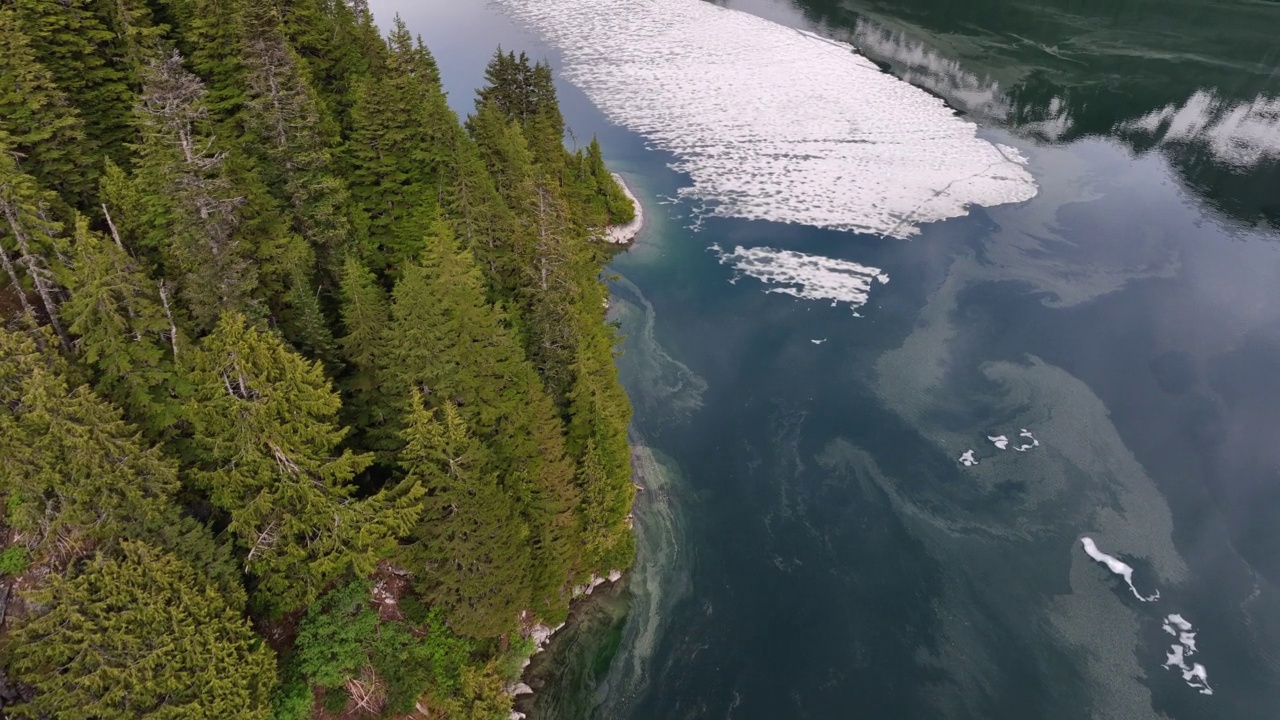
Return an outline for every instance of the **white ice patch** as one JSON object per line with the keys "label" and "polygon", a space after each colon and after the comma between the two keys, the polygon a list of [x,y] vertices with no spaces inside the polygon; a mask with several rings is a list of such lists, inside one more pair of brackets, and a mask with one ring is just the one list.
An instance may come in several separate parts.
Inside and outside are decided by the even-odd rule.
{"label": "white ice patch", "polygon": [[1019,434],[1020,437],[1031,441],[1028,443],[1020,443],[1012,448],[1019,452],[1025,452],[1039,446],[1039,442],[1033,435],[1033,434],[1024,428]]}
{"label": "white ice patch", "polygon": [[998,436],[988,436],[988,438],[998,449],[1003,450],[1007,449],[1009,444],[1009,439],[1004,435],[1000,435]]}
{"label": "white ice patch", "polygon": [[645,136],[652,144],[677,156],[676,170],[688,174],[693,184],[680,195],[706,204],[711,214],[818,226],[904,238],[917,234],[919,224],[965,215],[970,205],[988,206],[1029,200],[1037,187],[1018,151],[977,138],[977,125],[957,116],[942,100],[884,72],[848,45],[699,0],[497,0],[498,5],[542,34],[563,53],[563,72],[613,121]]}
{"label": "white ice patch", "polygon": [[975,451],[971,449],[961,455],[958,461],[964,466],[969,467],[977,465],[978,461],[975,458]]}
{"label": "white ice patch", "polygon": [[1133,583],[1132,577],[1134,572],[1133,568],[1119,559],[1104,553],[1099,550],[1093,540],[1088,537],[1083,537],[1081,542],[1087,555],[1094,560],[1106,566],[1111,572],[1124,578],[1136,598],[1143,602],[1152,602],[1159,599],[1160,595],[1158,589],[1152,596],[1144,596],[1139,593]]}
{"label": "white ice patch", "polygon": [[812,339],[809,341],[815,345],[820,345],[826,342],[828,340],[825,338],[821,339]]}
{"label": "white ice patch", "polygon": [[1188,664],[1187,659],[1197,652],[1194,627],[1179,614],[1171,614],[1166,617],[1162,629],[1178,638],[1178,642],[1171,645],[1166,657],[1165,668],[1179,668],[1185,682],[1191,687],[1199,690],[1201,694],[1212,695],[1213,691],[1207,682],[1207,671],[1203,664],[1197,663]]}
{"label": "white ice patch", "polygon": [[877,268],[827,257],[765,247],[747,248],[739,246],[732,252],[726,252],[716,244],[708,248],[718,253],[721,264],[731,264],[738,273],[778,287],[769,288],[767,292],[791,295],[798,298],[814,300],[830,300],[833,307],[845,302],[854,311],[866,303],[873,283],[889,283],[889,276]]}

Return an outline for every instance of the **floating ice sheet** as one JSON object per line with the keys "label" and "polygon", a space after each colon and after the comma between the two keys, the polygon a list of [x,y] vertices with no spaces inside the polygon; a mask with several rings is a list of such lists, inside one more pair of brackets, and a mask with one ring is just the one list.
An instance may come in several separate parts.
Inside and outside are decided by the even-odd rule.
{"label": "floating ice sheet", "polygon": [[1200,662],[1188,664],[1187,659],[1197,652],[1196,641],[1196,633],[1193,625],[1179,614],[1170,614],[1164,619],[1163,630],[1178,638],[1177,642],[1171,645],[1166,658],[1165,667],[1179,669],[1185,682],[1191,687],[1199,690],[1201,694],[1212,695],[1213,691],[1207,682],[1207,670]]}
{"label": "floating ice sheet", "polygon": [[958,460],[963,466],[970,467],[979,464],[975,457],[975,451],[971,449],[963,453]]}
{"label": "floating ice sheet", "polygon": [[495,0],[510,14],[537,30],[563,53],[563,72],[615,122],[633,130],[677,157],[675,169],[688,174],[693,185],[680,191],[685,197],[706,203],[710,214],[804,224],[904,238],[917,234],[919,224],[965,215],[968,207],[1024,201],[1036,195],[1036,185],[1017,150],[977,138],[976,125],[957,116],[942,100],[886,73],[846,44],[698,0]]}
{"label": "floating ice sheet", "polygon": [[772,293],[780,293],[811,300],[830,300],[833,307],[843,303],[855,310],[866,302],[874,282],[889,283],[889,276],[877,268],[827,257],[765,247],[747,248],[738,245],[733,252],[726,252],[716,244],[708,248],[718,253],[721,264],[731,264],[738,273],[775,286],[766,291]]}
{"label": "floating ice sheet", "polygon": [[1009,444],[1009,440],[1007,436],[1003,435],[997,436],[988,436],[988,438],[998,449],[1003,450],[1007,449]]}
{"label": "floating ice sheet", "polygon": [[1124,578],[1134,595],[1142,602],[1152,602],[1158,600],[1160,596],[1159,590],[1150,596],[1142,596],[1134,586],[1132,578],[1134,571],[1133,567],[1114,557],[1100,551],[1093,540],[1088,537],[1083,537],[1081,542],[1087,555],[1094,560],[1106,566],[1111,572]]}

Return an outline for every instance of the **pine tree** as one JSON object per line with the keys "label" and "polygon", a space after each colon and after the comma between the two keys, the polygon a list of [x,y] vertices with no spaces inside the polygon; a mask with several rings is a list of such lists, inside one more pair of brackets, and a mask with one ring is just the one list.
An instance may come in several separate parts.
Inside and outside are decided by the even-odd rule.
{"label": "pine tree", "polygon": [[460,132],[457,119],[445,102],[434,60],[421,44],[414,44],[402,21],[398,19],[389,40],[387,65],[384,71],[366,78],[357,89],[351,138],[347,145],[348,177],[353,199],[369,220],[369,245],[362,258],[375,271],[393,268],[417,255],[422,227],[436,218],[443,188],[442,174],[447,166],[451,135]]}
{"label": "pine tree", "polygon": [[86,135],[82,118],[74,106],[57,86],[49,70],[39,63],[31,43],[15,11],[11,7],[0,6],[0,130],[9,134],[8,145],[23,157],[23,163],[41,186],[58,194],[59,211],[69,205],[84,204],[93,185],[92,169],[98,166],[99,149]]}
{"label": "pine tree", "polygon": [[248,12],[249,38],[245,46],[245,61],[249,91],[244,120],[248,132],[246,141],[263,155],[266,181],[280,188],[292,209],[294,227],[325,260],[325,265],[336,275],[338,261],[354,248],[354,230],[348,214],[348,195],[345,184],[335,175],[331,149],[337,146],[337,131],[311,86],[301,61],[289,46],[274,7],[268,3],[260,3]]}
{"label": "pine tree", "polygon": [[[502,324],[502,316],[485,301],[483,279],[469,252],[460,249],[448,228],[439,225],[427,242],[422,265],[408,265],[395,289],[390,330],[384,341],[382,384],[389,397],[400,400],[400,416],[415,389],[421,391],[432,408],[449,401],[457,405],[471,432],[493,452],[496,470],[504,480],[508,492],[518,499],[535,534],[538,599],[550,605],[566,581],[566,574],[577,560],[572,536],[574,496],[571,465],[564,456],[562,430],[551,402],[514,338]],[[388,429],[400,429],[403,424],[392,424]]]}
{"label": "pine tree", "polygon": [[13,0],[12,4],[37,54],[37,58],[48,70],[58,86],[78,108],[85,125],[86,135],[98,146],[118,160],[122,158],[131,134],[130,120],[131,92],[126,74],[112,60],[114,37],[99,17],[91,0]]}
{"label": "pine tree", "polygon": [[407,474],[427,490],[422,518],[414,534],[415,543],[400,550],[403,564],[414,572],[422,596],[444,609],[449,623],[458,633],[479,638],[499,636],[513,629],[520,611],[530,606],[532,599],[527,579],[531,566],[527,529],[511,494],[503,488],[486,449],[470,434],[456,407],[447,401],[436,414],[425,410],[420,393],[414,392],[405,431],[406,446],[399,456]]}
{"label": "pine tree", "polygon": [[133,428],[123,423],[119,412],[85,386],[72,387],[66,362],[47,346],[42,351],[33,336],[0,330],[0,458],[0,492],[9,496],[9,523],[29,536],[28,544],[43,556],[56,554],[64,561],[90,551],[99,544],[117,542],[138,526],[161,519],[177,486],[176,468],[155,449],[144,445]]}
{"label": "pine tree", "polygon": [[164,25],[156,24],[152,11],[145,0],[99,0],[99,11],[106,19],[107,26],[115,38],[115,53],[130,86],[135,90],[141,87],[143,72],[147,64],[164,54],[164,38],[169,28]]}
{"label": "pine tree", "polygon": [[224,165],[225,153],[214,150],[212,128],[204,101],[204,83],[183,68],[181,56],[173,54],[149,63],[144,74],[145,85],[137,110],[142,138],[136,180],[138,187],[130,195],[147,197],[147,217],[133,221],[143,224],[148,241],[143,244],[158,248],[166,275],[175,280],[196,329],[207,330],[224,310],[250,310],[257,304],[252,295],[257,282],[250,251],[236,232],[240,221],[239,210],[247,198],[239,194]]}
{"label": "pine tree", "polygon": [[10,709],[19,717],[55,717],[61,720],[267,720],[275,672],[273,653],[255,636],[231,598],[179,559],[141,543],[125,542],[118,557],[103,553],[74,577],[51,577],[48,587],[32,594],[31,604],[43,611],[15,630],[9,649],[17,679],[36,687],[34,700]]}
{"label": "pine tree", "polygon": [[61,252],[68,260],[62,283],[70,294],[60,309],[80,358],[95,370],[98,377],[95,390],[125,410],[132,421],[159,436],[178,419],[173,389],[175,381],[174,362],[178,344],[177,330],[165,314],[160,288],[124,247],[118,236],[110,242],[90,229],[86,218],[79,216],[72,241]]}
{"label": "pine tree", "polygon": [[258,603],[283,612],[311,602],[327,583],[352,570],[359,575],[370,573],[377,561],[409,527],[417,514],[417,488],[397,488],[360,501],[352,499],[352,479],[369,465],[371,456],[335,451],[347,432],[336,424],[340,402],[317,364],[306,362],[272,334],[250,327],[243,316],[228,313],[192,354],[188,419],[194,430],[192,478],[209,492],[213,504],[230,514],[230,528],[245,552],[247,568],[259,578]]}
{"label": "pine tree", "polygon": [[349,256],[344,263],[341,279],[341,311],[344,334],[340,341],[342,356],[347,364],[347,372],[341,382],[345,393],[344,416],[349,426],[356,428],[357,446],[372,447],[366,436],[371,432],[376,435],[391,420],[386,414],[388,408],[379,380],[381,345],[390,321],[390,312],[385,291],[378,285],[377,278],[354,256]]}
{"label": "pine tree", "polygon": [[[0,224],[0,251],[15,291],[21,295],[25,291],[13,262],[9,258],[12,251],[40,300],[45,320],[51,325],[64,347],[68,346],[69,340],[58,319],[58,294],[49,260],[53,256],[55,239],[61,230],[61,224],[52,219],[50,205],[56,200],[53,195],[39,187],[36,180],[20,170],[9,142],[10,138],[0,130]],[[34,323],[30,305],[24,300],[24,309]]]}

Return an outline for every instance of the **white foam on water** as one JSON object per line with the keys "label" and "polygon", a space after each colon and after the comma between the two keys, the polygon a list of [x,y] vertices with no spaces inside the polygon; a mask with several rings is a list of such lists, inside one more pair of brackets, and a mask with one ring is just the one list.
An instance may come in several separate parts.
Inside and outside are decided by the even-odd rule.
{"label": "white foam on water", "polygon": [[779,293],[810,300],[830,300],[833,307],[843,303],[855,310],[867,302],[873,283],[889,283],[889,276],[878,268],[822,256],[765,247],[747,248],[740,246],[728,253],[715,244],[708,248],[718,253],[721,264],[731,264],[740,276],[744,275],[774,286],[768,289],[768,293]]}
{"label": "white foam on water", "polygon": [[1158,600],[1160,596],[1159,590],[1150,596],[1144,596],[1139,593],[1133,583],[1132,578],[1134,571],[1132,567],[1120,560],[1099,550],[1094,541],[1088,537],[1083,537],[1081,542],[1087,555],[1091,558],[1107,567],[1111,572],[1124,578],[1136,598],[1143,602],[1152,602]]}
{"label": "white foam on water", "polygon": [[961,464],[967,467],[970,467],[978,464],[978,462],[975,458],[975,451],[971,449],[963,453],[958,460]]}
{"label": "white foam on water", "polygon": [[564,75],[583,90],[612,121],[640,133],[652,145],[676,155],[675,169],[688,175],[692,185],[679,191],[682,197],[704,204],[711,215],[804,224],[902,238],[918,234],[920,224],[966,215],[970,206],[989,206],[1029,200],[1038,190],[1018,151],[978,138],[975,124],[958,116],[940,99],[886,73],[846,44],[699,0],[496,0],[498,6],[539,32],[562,53]]}
{"label": "white foam on water", "polygon": [[1171,645],[1166,657],[1165,667],[1179,669],[1185,682],[1191,687],[1197,689],[1201,694],[1212,695],[1213,691],[1207,681],[1207,669],[1200,663],[1188,664],[1187,659],[1197,652],[1195,627],[1180,614],[1170,614],[1164,620],[1162,627],[1168,633],[1178,638],[1177,642]]}
{"label": "white foam on water", "polygon": [[1003,450],[1007,449],[1009,444],[1009,439],[1004,435],[1000,435],[998,436],[988,436],[988,438],[998,449]]}

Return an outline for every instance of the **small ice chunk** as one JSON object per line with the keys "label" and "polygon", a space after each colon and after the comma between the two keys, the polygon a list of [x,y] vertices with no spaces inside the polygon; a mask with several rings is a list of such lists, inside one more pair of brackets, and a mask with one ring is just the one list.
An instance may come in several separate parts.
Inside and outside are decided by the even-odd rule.
{"label": "small ice chunk", "polygon": [[816,345],[820,345],[826,342],[828,340],[825,338],[821,339],[812,339],[809,341]]}
{"label": "small ice chunk", "polygon": [[1013,450],[1020,452],[1024,452],[1039,446],[1039,442],[1029,431],[1024,428],[1019,434],[1019,437],[1025,438],[1031,441],[1030,443],[1021,443],[1014,446]]}
{"label": "small ice chunk", "polygon": [[1166,657],[1165,668],[1179,668],[1185,682],[1191,687],[1197,689],[1201,694],[1212,695],[1213,691],[1207,681],[1207,671],[1204,665],[1197,663],[1188,664],[1186,659],[1197,652],[1195,627],[1180,614],[1170,614],[1164,619],[1163,628],[1166,632],[1177,637],[1179,642],[1171,645]]}
{"label": "small ice chunk", "polygon": [[958,460],[963,466],[970,467],[978,464],[978,462],[974,456],[974,450],[970,449],[963,453]]}
{"label": "small ice chunk", "polygon": [[1000,435],[998,436],[988,436],[988,438],[998,449],[1003,450],[1007,449],[1010,440],[1004,435]]}
{"label": "small ice chunk", "polygon": [[1144,602],[1152,602],[1158,600],[1160,595],[1157,590],[1152,596],[1144,596],[1139,593],[1133,583],[1132,577],[1134,572],[1133,568],[1119,559],[1100,551],[1093,540],[1088,537],[1083,537],[1081,542],[1087,555],[1091,558],[1107,567],[1111,572],[1124,578],[1136,598]]}

